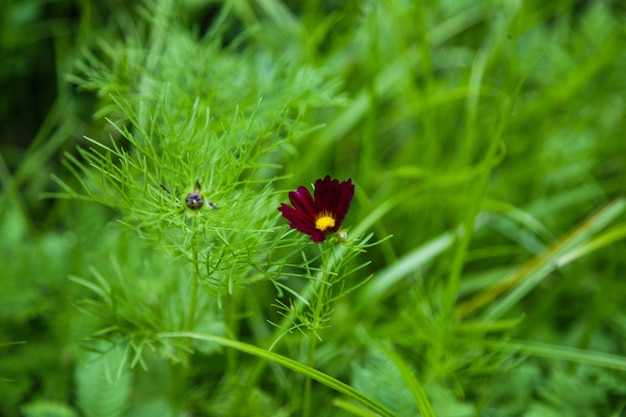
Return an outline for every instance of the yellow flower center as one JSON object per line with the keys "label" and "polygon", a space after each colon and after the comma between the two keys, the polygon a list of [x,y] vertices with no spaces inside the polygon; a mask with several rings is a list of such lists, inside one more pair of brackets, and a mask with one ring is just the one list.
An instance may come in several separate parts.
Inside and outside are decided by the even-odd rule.
{"label": "yellow flower center", "polygon": [[319,231],[324,231],[329,228],[333,228],[335,225],[335,220],[330,214],[326,213],[322,213],[317,217],[315,226]]}

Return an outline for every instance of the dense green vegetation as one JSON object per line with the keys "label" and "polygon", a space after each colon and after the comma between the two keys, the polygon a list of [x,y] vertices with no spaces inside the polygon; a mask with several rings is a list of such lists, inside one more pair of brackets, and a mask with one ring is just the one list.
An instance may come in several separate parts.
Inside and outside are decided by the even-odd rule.
{"label": "dense green vegetation", "polygon": [[[622,416],[626,407],[626,254],[626,141],[623,133],[626,126],[626,7],[619,1],[330,1],[173,1],[115,2],[12,0],[0,4],[0,136],[0,416],[171,416]],[[347,234],[318,243],[290,228],[277,209],[298,186],[309,186],[326,175],[356,184],[356,194],[344,223]],[[196,212],[185,207],[186,195],[200,191],[206,204]]]}

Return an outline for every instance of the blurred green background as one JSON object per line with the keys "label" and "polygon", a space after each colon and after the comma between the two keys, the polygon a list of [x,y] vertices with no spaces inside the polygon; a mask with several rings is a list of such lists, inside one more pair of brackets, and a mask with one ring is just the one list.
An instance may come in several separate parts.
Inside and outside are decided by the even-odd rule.
{"label": "blurred green background", "polygon": [[[67,277],[85,276],[92,267],[114,273],[113,258],[137,275],[165,273],[176,268],[138,243],[140,238],[110,223],[119,215],[113,210],[85,202],[41,198],[47,193],[59,191],[52,174],[73,185],[76,181],[62,164],[64,151],[75,154],[83,136],[105,139],[112,131],[102,116],[116,117],[106,88],[131,88],[135,74],[124,74],[130,54],[155,27],[164,8],[176,9],[177,23],[165,28],[162,43],[175,42],[178,36],[197,43],[219,25],[223,55],[239,61],[260,51],[288,67],[311,68],[337,85],[327,103],[300,103],[300,120],[320,128],[292,146],[291,157],[284,157],[285,188],[309,183],[329,172],[340,178],[353,177],[359,190],[348,220],[355,224],[382,210],[369,227],[379,237],[394,237],[368,252],[373,284],[338,307],[325,370],[373,396],[386,385],[396,390],[397,378],[379,351],[364,351],[361,343],[369,337],[397,345],[419,375],[423,375],[438,416],[621,416],[626,405],[626,315],[624,311],[626,256],[623,190],[626,183],[626,4],[620,1],[455,1],[451,0],[315,1],[257,0],[156,2],[6,0],[0,4],[0,346],[0,416],[148,415],[162,404],[169,415],[185,415],[168,399],[150,394],[149,373],[134,380],[134,405],[149,397],[142,407],[94,411],[86,406],[81,342],[98,324],[72,305],[87,293]],[[450,296],[457,300],[456,310],[470,341],[448,349],[446,327],[436,318]],[[78,88],[75,81],[88,50],[110,65],[111,79],[88,79]],[[272,100],[272,91],[235,79],[223,87],[234,109],[240,90]],[[194,390],[216,393],[192,378],[186,384],[192,403],[204,401]],[[521,342],[490,356],[485,340],[497,346],[510,338]],[[446,241],[461,225],[475,231],[466,240]],[[320,393],[328,405],[321,415],[352,415],[331,407],[332,393]],[[221,415],[209,407],[193,406],[187,415]],[[397,405],[409,400],[383,394],[379,401]],[[434,242],[434,256],[418,252]],[[415,415],[414,405],[406,405],[403,415]],[[262,73],[262,59],[250,66]],[[358,305],[359,317],[345,313]],[[270,310],[272,298],[258,301]],[[274,415],[290,415],[284,408]]]}

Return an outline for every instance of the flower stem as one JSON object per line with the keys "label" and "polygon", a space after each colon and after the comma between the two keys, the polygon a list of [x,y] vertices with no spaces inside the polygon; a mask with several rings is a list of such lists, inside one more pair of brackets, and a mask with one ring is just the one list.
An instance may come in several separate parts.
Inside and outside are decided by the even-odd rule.
{"label": "flower stem", "polygon": [[185,327],[189,330],[193,330],[193,326],[196,313],[198,297],[198,291],[200,274],[199,270],[198,257],[198,252],[197,247],[193,247],[193,273],[191,285],[189,309]]}
{"label": "flower stem", "polygon": [[[329,262],[330,257],[329,252],[333,249],[321,244],[320,246],[322,265],[322,273],[321,280],[316,282],[317,287],[317,294],[315,295],[312,326],[310,327],[311,333],[307,336],[308,344],[308,350],[307,363],[309,367],[314,368],[315,364],[315,358],[318,336],[317,331],[322,323],[323,307],[326,302],[326,293],[329,277],[328,268],[330,267]],[[309,417],[311,410],[312,378],[307,377],[305,381],[303,400],[303,417]]]}
{"label": "flower stem", "polygon": [[[237,309],[239,302],[239,297],[236,298],[236,293],[231,293],[227,291],[225,295],[226,300],[223,307],[224,321],[226,328],[226,332],[231,339],[236,339],[238,332],[238,323],[234,312],[238,311]],[[226,363],[227,375],[232,376],[236,381],[237,357],[237,352],[234,350],[230,350],[233,352],[226,352]]]}
{"label": "flower stem", "polygon": [[[303,417],[309,417],[311,412],[312,383],[312,379],[310,377],[306,377],[305,382],[304,392],[303,399]],[[314,368],[315,363],[315,357],[317,341],[317,337],[314,335],[309,335],[307,340],[308,348],[308,352],[307,365],[312,368]]]}

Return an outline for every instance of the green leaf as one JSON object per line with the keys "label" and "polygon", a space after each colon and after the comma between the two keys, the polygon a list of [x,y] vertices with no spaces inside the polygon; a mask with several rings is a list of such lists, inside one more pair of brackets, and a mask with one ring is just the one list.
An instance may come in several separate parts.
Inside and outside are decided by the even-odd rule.
{"label": "green leaf", "polygon": [[132,373],[125,364],[124,354],[120,348],[113,348],[109,347],[108,351],[100,354],[93,352],[86,353],[85,358],[79,365],[76,371],[75,379],[76,379],[77,404],[84,417],[121,417],[129,406],[133,385]]}

